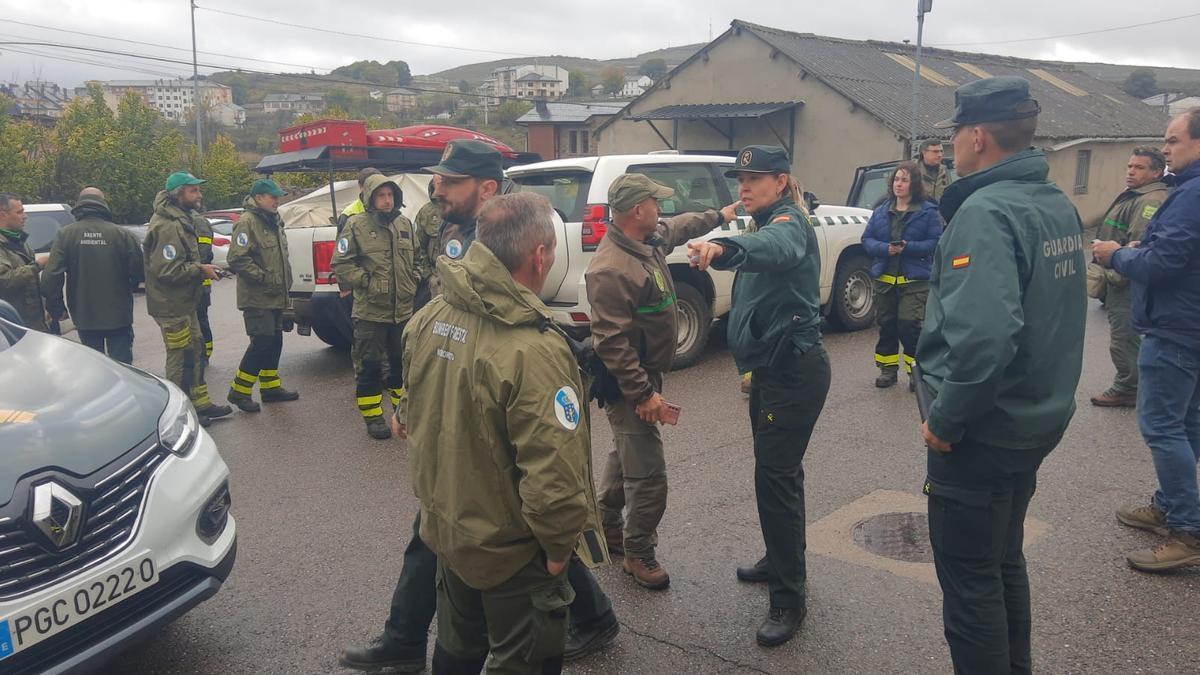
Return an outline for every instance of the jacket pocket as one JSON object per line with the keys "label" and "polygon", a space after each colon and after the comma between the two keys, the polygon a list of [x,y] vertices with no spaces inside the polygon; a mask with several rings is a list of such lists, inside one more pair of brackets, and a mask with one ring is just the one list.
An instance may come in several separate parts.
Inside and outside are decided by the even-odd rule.
{"label": "jacket pocket", "polygon": [[991,495],[988,491],[952,486],[927,478],[925,488],[928,498],[928,518],[931,544],[934,551],[960,560],[983,560],[991,557],[994,547],[991,534],[995,529],[991,526],[995,516]]}

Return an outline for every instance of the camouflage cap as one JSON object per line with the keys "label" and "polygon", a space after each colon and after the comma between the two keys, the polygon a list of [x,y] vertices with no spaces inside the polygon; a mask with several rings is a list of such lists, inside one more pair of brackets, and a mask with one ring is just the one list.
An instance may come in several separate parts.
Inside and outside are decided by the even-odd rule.
{"label": "camouflage cap", "polygon": [[675,190],[662,185],[639,173],[625,173],[615,179],[608,189],[608,202],[611,209],[620,212],[625,212],[631,210],[638,204],[648,198],[663,199],[671,197],[675,194]]}
{"label": "camouflage cap", "polygon": [[1041,109],[1037,101],[1029,95],[1029,82],[1023,78],[1014,76],[987,78],[968,83],[955,90],[955,112],[953,117],[935,124],[935,128],[953,128],[966,125],[1022,119],[1038,115]]}
{"label": "camouflage cap", "polygon": [[496,180],[499,184],[504,178],[502,156],[495,147],[478,140],[454,140],[447,145],[439,164],[433,166],[425,167],[426,171],[447,177],[456,178],[472,177]]}
{"label": "camouflage cap", "polygon": [[791,173],[791,163],[787,152],[782,146],[766,145],[751,145],[743,148],[739,153],[734,167],[727,170],[724,175],[728,177],[735,177],[740,172],[759,173]]}

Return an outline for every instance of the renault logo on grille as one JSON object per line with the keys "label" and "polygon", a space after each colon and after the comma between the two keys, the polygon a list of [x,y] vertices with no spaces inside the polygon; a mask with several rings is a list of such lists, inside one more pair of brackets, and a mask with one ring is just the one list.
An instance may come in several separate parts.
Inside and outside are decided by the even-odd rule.
{"label": "renault logo on grille", "polygon": [[33,496],[33,523],[58,548],[65,548],[75,543],[78,537],[82,518],[82,501],[63,486],[53,481],[35,486]]}

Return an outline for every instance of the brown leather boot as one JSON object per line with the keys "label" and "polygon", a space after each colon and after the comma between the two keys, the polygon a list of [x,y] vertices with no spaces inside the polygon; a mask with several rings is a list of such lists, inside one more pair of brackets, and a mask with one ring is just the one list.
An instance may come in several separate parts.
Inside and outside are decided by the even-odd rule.
{"label": "brown leather boot", "polygon": [[667,588],[671,582],[669,576],[655,558],[625,557],[623,564],[623,568],[626,573],[632,575],[634,579],[639,585],[652,590],[662,590]]}
{"label": "brown leather boot", "polygon": [[1128,564],[1135,569],[1146,572],[1163,572],[1178,569],[1183,567],[1200,565],[1200,537],[1185,532],[1171,531],[1167,539],[1156,547],[1132,552],[1127,557]]}
{"label": "brown leather boot", "polygon": [[1122,507],[1115,512],[1118,522],[1127,526],[1146,530],[1162,536],[1169,535],[1165,514],[1153,504],[1137,507]]}
{"label": "brown leather boot", "polygon": [[1136,392],[1117,392],[1110,388],[1101,394],[1090,398],[1092,404],[1099,407],[1136,407],[1137,396]]}

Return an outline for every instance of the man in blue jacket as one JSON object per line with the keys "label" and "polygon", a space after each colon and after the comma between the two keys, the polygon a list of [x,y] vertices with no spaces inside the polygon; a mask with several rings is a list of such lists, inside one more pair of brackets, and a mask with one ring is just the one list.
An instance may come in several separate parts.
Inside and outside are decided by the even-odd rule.
{"label": "man in blue jacket", "polygon": [[1173,119],[1166,131],[1163,153],[1174,176],[1175,189],[1150,220],[1142,241],[1123,246],[1113,241],[1099,242],[1094,249],[1095,259],[1133,281],[1133,326],[1144,336],[1138,360],[1139,380],[1137,411],[1140,429],[1150,449],[1160,486],[1149,505],[1119,509],[1116,516],[1120,523],[1167,536],[1158,546],[1128,554],[1128,563],[1137,570],[1156,572],[1200,564],[1200,489],[1197,482],[1197,463],[1200,458],[1200,108],[1194,108]]}

